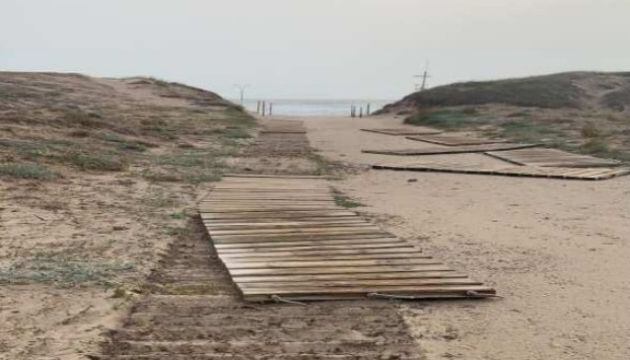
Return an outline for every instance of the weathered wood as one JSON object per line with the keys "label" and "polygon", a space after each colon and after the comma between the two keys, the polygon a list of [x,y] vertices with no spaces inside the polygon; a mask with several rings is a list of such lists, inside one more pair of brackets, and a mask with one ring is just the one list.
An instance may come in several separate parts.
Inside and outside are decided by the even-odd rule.
{"label": "weathered wood", "polygon": [[251,269],[272,269],[307,268],[327,268],[331,267],[336,268],[342,266],[347,267],[381,266],[404,265],[438,265],[441,263],[429,257],[423,256],[418,258],[412,257],[401,259],[370,259],[348,260],[321,260],[317,261],[305,260],[295,261],[281,260],[277,260],[265,262],[254,262],[242,261],[239,259],[232,259],[226,258],[221,260],[232,270]]}
{"label": "weathered wood", "polygon": [[386,272],[390,273],[403,272],[432,271],[440,271],[449,269],[442,264],[417,264],[415,265],[390,265],[351,267],[319,267],[305,268],[301,267],[293,268],[274,268],[240,269],[231,269],[227,267],[229,273],[233,276],[276,275],[288,275],[327,274],[342,274],[365,273],[382,273]]}
{"label": "weathered wood", "polygon": [[437,155],[442,154],[478,153],[482,153],[490,151],[502,151],[509,150],[530,148],[540,146],[537,144],[523,144],[501,143],[494,144],[485,144],[450,147],[436,147],[407,149],[393,149],[371,150],[362,150],[363,153],[367,153],[387,155],[406,156]]}
{"label": "weathered wood", "polygon": [[413,127],[408,128],[363,128],[359,130],[368,132],[372,132],[381,134],[397,136],[418,135],[440,134],[442,131],[426,127]]}
{"label": "weathered wood", "polygon": [[264,257],[253,255],[247,257],[243,256],[237,257],[230,257],[225,254],[221,255],[226,264],[236,262],[247,263],[251,264],[277,262],[280,264],[286,262],[326,261],[349,260],[379,260],[402,259],[427,259],[432,257],[422,255],[421,253],[412,253],[408,252],[390,253],[383,252],[376,254],[351,254],[309,255],[301,256],[295,255],[282,257],[276,256],[270,256]]}
{"label": "weathered wood", "polygon": [[316,250],[302,250],[269,252],[257,250],[244,251],[237,253],[220,253],[221,257],[230,259],[247,258],[248,260],[257,261],[257,259],[271,259],[280,258],[289,259],[297,257],[320,256],[334,256],[381,255],[388,256],[397,254],[406,255],[417,253],[421,253],[410,247],[397,247],[399,248],[381,249],[357,249],[353,248],[347,249],[339,249],[330,251]]}
{"label": "weathered wood", "polygon": [[451,134],[438,134],[434,135],[428,135],[408,136],[407,139],[442,145],[449,146],[479,145],[484,144],[489,144],[504,143],[508,140],[500,139],[489,139],[477,138],[468,136],[464,136]]}
{"label": "weathered wood", "polygon": [[546,148],[537,148],[535,149],[525,149],[495,152],[497,151],[490,151],[485,153],[495,158],[519,165],[537,166],[544,167],[587,168],[604,167],[619,166],[622,162],[615,160],[598,158],[586,155],[576,154],[571,153],[556,149]]}
{"label": "weathered wood", "polygon": [[272,275],[268,276],[263,275],[253,276],[235,276],[234,281],[238,283],[252,283],[265,282],[286,283],[290,282],[305,283],[309,283],[313,281],[327,281],[380,280],[390,281],[397,280],[407,280],[431,278],[467,278],[466,275],[456,272],[451,269],[444,268],[443,270],[436,270],[401,272],[392,273],[388,272],[364,273],[342,274],[319,274],[297,275],[284,275],[276,276]]}
{"label": "weathered wood", "polygon": [[424,297],[469,297],[477,290],[491,294],[493,290],[452,270],[402,239],[397,238],[352,212],[337,206],[328,186],[321,179],[264,177],[245,176],[228,178],[218,185],[209,198],[199,202],[200,214],[219,257],[246,300],[257,301],[273,300],[274,295],[303,300],[365,298],[368,294],[380,292],[397,292]]}
{"label": "weathered wood", "polygon": [[315,286],[299,288],[281,288],[267,289],[249,288],[242,291],[245,296],[271,294],[283,296],[288,296],[296,294],[332,294],[347,293],[345,294],[360,293],[365,294],[382,292],[385,293],[396,294],[431,293],[466,293],[473,292],[487,294],[491,295],[495,294],[494,290],[482,285],[438,285],[414,286],[410,285],[398,286],[371,286],[367,287],[363,286],[331,287],[317,287]]}
{"label": "weathered wood", "polygon": [[361,240],[329,240],[319,241],[315,244],[309,241],[298,241],[283,243],[279,242],[259,243],[223,244],[215,244],[215,247],[220,254],[231,253],[242,253],[244,249],[250,251],[257,250],[261,250],[273,252],[278,251],[291,251],[314,250],[372,249],[400,248],[406,246],[405,242],[399,241],[387,241],[387,239],[368,239],[371,241]]}
{"label": "weathered wood", "polygon": [[538,167],[534,166],[517,166],[494,169],[490,168],[471,168],[464,166],[448,164],[447,165],[433,164],[423,164],[387,162],[372,165],[372,168],[380,170],[414,171],[427,172],[454,173],[478,175],[490,175],[541,178],[573,180],[604,180],[613,178],[619,176],[630,174],[630,168],[619,168],[613,169],[609,168],[589,169],[589,172],[585,174],[574,173],[571,168]]}
{"label": "weathered wood", "polygon": [[[341,288],[368,287],[412,286],[431,286],[454,285],[470,285],[479,286],[483,284],[465,277],[459,277],[449,278],[440,277],[436,278],[426,278],[377,280],[373,279],[361,280],[355,279],[343,281],[344,280],[311,280],[308,287],[327,288]],[[305,288],[304,283],[290,282],[266,282],[244,283],[237,281],[238,286],[245,291],[267,290],[272,289],[276,291],[281,288],[283,291],[298,290]]]}
{"label": "weathered wood", "polygon": [[297,234],[342,234],[350,233],[359,234],[382,233],[379,227],[372,225],[374,224],[356,225],[342,227],[338,226],[324,227],[318,225],[309,225],[293,227],[279,227],[263,229],[258,228],[254,229],[248,229],[222,230],[216,229],[212,231],[213,237],[228,235],[233,235],[237,236],[242,235],[251,235],[260,236],[264,235]]}
{"label": "weathered wood", "polygon": [[354,239],[358,240],[381,239],[392,235],[385,232],[373,232],[363,231],[345,232],[338,231],[334,233],[322,234],[314,234],[304,233],[300,234],[266,235],[230,235],[212,236],[212,239],[215,244],[238,243],[280,242],[286,242],[302,240],[303,241],[309,241],[316,243],[321,240],[325,241],[334,239],[341,240],[347,240]]}

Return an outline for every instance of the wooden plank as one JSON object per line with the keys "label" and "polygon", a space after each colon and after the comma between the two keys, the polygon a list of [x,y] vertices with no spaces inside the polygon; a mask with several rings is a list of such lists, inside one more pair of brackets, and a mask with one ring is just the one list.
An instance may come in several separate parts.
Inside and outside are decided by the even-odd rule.
{"label": "wooden plank", "polygon": [[313,268],[317,267],[322,269],[332,267],[354,267],[377,266],[408,265],[440,265],[440,262],[435,260],[430,257],[423,256],[418,258],[411,257],[403,259],[388,259],[342,260],[294,261],[278,260],[266,262],[250,262],[227,258],[221,260],[226,264],[230,270],[253,269],[277,269],[300,268]]}
{"label": "wooden plank", "polygon": [[274,208],[273,206],[259,207],[258,210],[251,210],[251,207],[246,207],[242,206],[238,207],[221,207],[209,205],[199,205],[199,212],[227,213],[238,213],[249,212],[253,213],[270,212],[278,211],[279,212],[313,211],[314,210],[324,211],[331,210],[337,210],[338,208],[332,205],[330,206],[294,206],[292,207],[286,206],[278,208]]}
{"label": "wooden plank", "polygon": [[250,256],[229,257],[222,253],[221,257],[225,262],[226,264],[234,262],[245,262],[250,264],[274,262],[280,262],[278,263],[289,262],[314,261],[361,260],[379,260],[402,259],[427,259],[432,257],[423,255],[418,252],[408,252],[401,253],[392,253],[364,254],[313,255],[297,256],[299,255],[287,256],[269,256],[263,257],[250,254]]}
{"label": "wooden plank", "polygon": [[253,228],[263,228],[286,227],[312,225],[324,226],[331,225],[344,225],[361,224],[374,225],[361,217],[354,217],[349,219],[338,219],[340,220],[322,218],[318,220],[304,221],[265,221],[237,222],[238,220],[231,222],[223,220],[206,220],[205,223],[208,228],[219,229],[226,227]]}
{"label": "wooden plank", "polygon": [[412,128],[363,128],[359,130],[363,131],[370,132],[388,135],[398,136],[415,135],[420,135],[439,134],[443,131],[426,127],[416,127]]}
{"label": "wooden plank", "polygon": [[329,288],[381,287],[400,286],[431,286],[454,285],[468,285],[481,286],[482,282],[474,281],[466,277],[454,278],[447,278],[439,277],[437,278],[392,279],[382,280],[371,279],[363,280],[354,279],[345,281],[321,280],[313,280],[306,282],[267,282],[245,283],[236,281],[239,287],[245,291],[265,290],[274,289],[270,292],[276,293],[280,288],[284,291],[299,290],[306,287]]}
{"label": "wooden plank", "polygon": [[274,225],[274,223],[271,225],[266,225],[257,223],[246,225],[238,225],[234,226],[228,225],[209,225],[208,223],[204,223],[209,231],[232,230],[254,229],[255,230],[284,229],[297,229],[309,226],[317,226],[321,229],[322,228],[339,227],[364,227],[373,226],[373,224],[365,222],[350,222],[346,223],[342,222],[334,222],[332,223],[308,223],[292,225]]}
{"label": "wooden plank", "polygon": [[281,268],[273,269],[269,268],[257,269],[232,269],[228,268],[229,273],[234,277],[239,276],[270,275],[293,275],[322,274],[340,274],[363,273],[378,273],[387,272],[391,273],[398,272],[434,271],[448,269],[444,265],[438,264],[417,264],[415,265],[389,265],[353,267],[324,267],[304,268],[300,267],[294,268]]}
{"label": "wooden plank", "polygon": [[426,148],[404,149],[393,149],[371,150],[360,150],[364,153],[379,154],[385,155],[408,156],[434,155],[445,154],[476,153],[482,153],[490,151],[503,151],[508,150],[529,148],[539,146],[539,144],[524,144],[502,143],[498,143],[496,144],[485,144],[449,147],[434,147]]}
{"label": "wooden plank", "polygon": [[495,294],[494,290],[486,286],[478,285],[433,285],[419,286],[405,285],[403,286],[387,286],[369,287],[359,286],[337,287],[333,288],[327,287],[321,287],[285,288],[262,289],[254,288],[250,288],[242,291],[245,296],[254,295],[264,295],[269,294],[285,296],[304,294],[318,294],[360,293],[365,294],[379,292],[393,294],[417,294],[426,293],[430,294],[445,293],[467,293],[474,292],[486,294]]}
{"label": "wooden plank", "polygon": [[445,267],[444,270],[437,270],[401,272],[394,272],[390,273],[386,272],[368,273],[340,274],[319,274],[299,275],[253,276],[235,276],[234,281],[240,284],[245,283],[272,282],[294,282],[301,283],[313,281],[341,281],[364,280],[382,280],[389,281],[393,280],[412,279],[439,278],[467,278],[467,276],[456,272]]}
{"label": "wooden plank", "polygon": [[450,134],[437,134],[435,135],[426,135],[410,136],[406,137],[407,139],[442,145],[449,146],[479,145],[486,144],[504,143],[508,140],[500,139],[489,139],[477,138],[465,136]]}
{"label": "wooden plank", "polygon": [[372,165],[373,169],[384,170],[411,171],[429,172],[452,173],[479,175],[512,176],[555,179],[578,180],[604,180],[619,176],[630,174],[630,168],[616,169],[602,168],[600,176],[589,176],[571,175],[567,174],[565,168],[546,168],[530,166],[518,166],[509,168],[493,169],[483,169],[485,168],[472,169],[453,165],[449,166],[414,164],[393,164],[384,163]]}
{"label": "wooden plank", "polygon": [[291,241],[310,241],[315,243],[321,240],[331,240],[335,239],[340,240],[342,239],[347,240],[354,239],[358,240],[379,239],[385,238],[392,235],[386,232],[374,233],[361,232],[347,233],[336,232],[338,233],[322,234],[296,234],[274,235],[262,235],[258,236],[252,235],[231,235],[211,236],[211,238],[215,244],[240,243],[276,242],[284,243]]}
{"label": "wooden plank", "polygon": [[364,225],[354,225],[342,227],[338,226],[324,227],[317,225],[312,226],[308,225],[293,227],[279,227],[263,229],[258,228],[254,229],[246,229],[242,228],[233,230],[213,230],[211,233],[213,238],[225,235],[257,235],[255,236],[271,234],[326,234],[333,233],[337,234],[354,233],[358,234],[373,233],[382,233],[382,230],[378,227],[371,224],[366,224]]}
{"label": "wooden plank", "polygon": [[323,225],[330,224],[341,224],[364,223],[369,223],[367,220],[357,216],[341,217],[318,217],[308,218],[286,219],[263,218],[253,219],[244,219],[249,221],[245,223],[243,219],[207,219],[202,216],[202,220],[214,226],[244,226],[251,225],[252,227],[261,226],[272,226],[275,224],[323,224]]}
{"label": "wooden plank", "polygon": [[333,256],[356,255],[382,255],[386,256],[396,254],[401,254],[406,255],[412,253],[418,253],[419,251],[409,247],[402,247],[386,249],[356,249],[351,247],[349,248],[325,251],[323,250],[306,250],[284,251],[267,252],[258,250],[250,251],[246,251],[238,253],[222,253],[220,254],[222,258],[243,258],[252,259],[253,262],[257,259],[292,258],[296,257],[317,256]]}
{"label": "wooden plank", "polygon": [[[266,251],[288,251],[311,250],[324,250],[347,249],[374,249],[397,248],[402,247],[406,243],[398,241],[380,241],[368,242],[361,240],[331,240],[329,241],[318,241],[315,245],[312,242],[306,241],[283,243],[274,242],[270,243],[256,243],[234,244],[216,244],[214,245],[218,252],[223,253],[241,253],[245,250],[255,250],[260,249]],[[372,239],[376,241],[381,239]]]}
{"label": "wooden plank", "polygon": [[525,165],[547,167],[585,167],[589,168],[618,166],[622,163],[616,160],[596,158],[588,155],[574,154],[557,149],[543,148],[527,149],[504,151],[498,152],[492,151],[486,152],[487,155],[505,161],[519,165]]}
{"label": "wooden plank", "polygon": [[330,218],[349,217],[357,217],[356,213],[350,211],[336,210],[332,211],[328,210],[311,210],[307,211],[261,211],[255,212],[243,211],[239,213],[226,213],[207,211],[200,211],[203,219],[237,219],[240,221],[253,218],[259,221],[262,219],[269,219],[275,221],[279,219],[299,219],[315,217],[326,217]]}

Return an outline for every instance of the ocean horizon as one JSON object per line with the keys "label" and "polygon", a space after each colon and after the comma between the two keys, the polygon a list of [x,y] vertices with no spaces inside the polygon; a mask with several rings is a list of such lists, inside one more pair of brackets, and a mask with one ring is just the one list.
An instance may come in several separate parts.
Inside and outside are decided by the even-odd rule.
{"label": "ocean horizon", "polygon": [[[273,104],[273,115],[296,116],[349,116],[352,105],[357,106],[357,114],[362,106],[364,115],[369,104],[371,113],[380,109],[384,106],[396,100],[374,99],[270,99],[264,101]],[[249,111],[256,112],[258,99],[244,99],[243,106]],[[230,99],[235,103],[239,104],[240,100]]]}

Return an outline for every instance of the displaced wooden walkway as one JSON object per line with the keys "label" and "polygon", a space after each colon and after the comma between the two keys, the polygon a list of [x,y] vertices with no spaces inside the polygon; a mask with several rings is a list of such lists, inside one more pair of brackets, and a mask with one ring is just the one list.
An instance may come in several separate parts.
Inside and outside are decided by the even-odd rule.
{"label": "displaced wooden walkway", "polygon": [[483,297],[495,295],[495,290],[454,271],[410,244],[381,229],[355,213],[337,205],[326,181],[316,177],[256,177],[249,175],[245,177],[227,177],[215,187],[209,198],[200,203],[199,210],[217,253],[246,301],[356,299],[372,297],[450,298]]}
{"label": "displaced wooden walkway", "polygon": [[504,143],[509,141],[502,139],[490,139],[476,138],[468,136],[457,135],[451,134],[437,134],[433,135],[428,135],[408,136],[407,139],[448,146],[455,146],[474,145],[489,144]]}
{"label": "displaced wooden walkway", "polygon": [[536,144],[500,143],[494,144],[486,144],[457,146],[437,146],[424,148],[406,149],[398,149],[362,150],[363,153],[404,156],[436,155],[447,154],[478,153],[483,153],[491,151],[500,151],[522,149],[530,148],[540,146]]}
{"label": "displaced wooden walkway", "polygon": [[572,180],[604,180],[625,175],[630,174],[630,168],[606,168],[602,167],[592,168],[575,168],[553,167],[523,166],[514,166],[485,168],[476,164],[470,164],[472,165],[432,162],[389,161],[373,164],[371,168],[382,170],[392,170],[434,172],[488,175],[559,179]]}
{"label": "displaced wooden walkway", "polygon": [[556,149],[548,148],[538,148],[534,149],[523,149],[507,151],[496,151],[486,152],[487,155],[512,163],[519,165],[528,165],[544,167],[567,167],[582,168],[605,167],[613,167],[621,165],[620,161],[609,159],[598,158],[586,155],[575,154]]}
{"label": "displaced wooden walkway", "polygon": [[419,127],[407,128],[362,128],[361,131],[371,132],[388,135],[397,136],[420,135],[428,135],[439,134],[443,132],[432,128],[417,126]]}

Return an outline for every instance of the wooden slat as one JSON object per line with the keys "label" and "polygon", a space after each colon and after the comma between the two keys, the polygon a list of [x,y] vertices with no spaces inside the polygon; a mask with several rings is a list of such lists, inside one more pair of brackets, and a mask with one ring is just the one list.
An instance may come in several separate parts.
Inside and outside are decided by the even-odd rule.
{"label": "wooden slat", "polygon": [[[360,280],[355,279],[346,281],[334,281],[330,280],[324,281],[319,281],[315,280],[309,282],[310,287],[327,288],[371,287],[410,286],[431,286],[454,285],[473,285],[478,286],[483,284],[464,277],[461,278],[426,278],[378,280],[374,279]],[[287,282],[267,282],[247,283],[237,282],[238,286],[246,292],[251,291],[271,289],[282,289],[283,291],[298,290],[305,288],[303,283]]]}
{"label": "wooden slat", "polygon": [[270,294],[285,296],[311,294],[357,294],[355,293],[367,294],[377,292],[385,292],[393,294],[411,294],[415,292],[434,294],[441,293],[476,292],[481,293],[494,294],[493,290],[486,286],[476,285],[437,285],[415,286],[404,285],[406,286],[367,286],[329,287],[318,287],[286,288],[262,289],[252,288],[242,291],[246,298],[251,295],[263,295]]}
{"label": "wooden slat", "polygon": [[285,243],[279,242],[257,243],[225,244],[215,244],[215,248],[221,253],[243,253],[245,250],[250,251],[254,250],[275,251],[291,251],[314,250],[354,249],[374,249],[397,248],[402,247],[406,243],[399,241],[390,241],[373,238],[371,242],[364,240],[327,240],[319,241],[315,244],[309,241],[297,241]]}
{"label": "wooden slat", "polygon": [[500,139],[488,139],[478,138],[467,136],[458,135],[450,134],[438,134],[434,135],[428,135],[408,136],[407,139],[442,145],[449,146],[457,146],[474,145],[489,144],[504,143],[508,140]]}
{"label": "wooden slat", "polygon": [[602,168],[591,174],[579,175],[572,174],[569,168],[542,167],[532,166],[518,166],[499,168],[468,167],[464,165],[457,165],[449,164],[445,165],[435,164],[410,163],[390,162],[384,162],[372,165],[372,168],[380,170],[414,171],[423,172],[456,173],[464,174],[506,176],[573,180],[604,180],[613,178],[619,176],[630,174],[630,168]]}
{"label": "wooden slat", "polygon": [[201,215],[203,219],[236,219],[240,221],[247,220],[253,218],[259,221],[262,219],[270,219],[274,221],[278,219],[299,219],[315,217],[339,218],[341,217],[356,216],[356,213],[349,211],[340,210],[330,211],[313,210],[307,211],[257,211],[259,212],[244,211],[237,213],[225,213],[209,211],[200,211]]}
{"label": "wooden slat", "polygon": [[231,235],[213,236],[212,239],[215,244],[255,243],[271,242],[284,243],[288,243],[294,241],[309,241],[315,244],[319,243],[321,241],[340,240],[355,240],[367,242],[371,239],[381,239],[392,235],[384,232],[378,233],[364,233],[360,232],[348,233],[341,233],[322,234],[299,234],[277,235]]}
{"label": "wooden slat", "polygon": [[434,155],[445,154],[476,153],[482,153],[490,151],[501,151],[536,147],[539,144],[524,144],[502,143],[497,143],[495,144],[485,144],[450,147],[438,147],[403,149],[394,149],[362,150],[363,153],[380,154],[385,155],[408,156]]}
{"label": "wooden slat", "polygon": [[391,265],[351,267],[337,267],[287,268],[274,268],[240,269],[231,269],[227,266],[229,273],[233,276],[274,275],[321,274],[341,274],[364,273],[370,273],[387,272],[391,273],[400,272],[435,271],[449,269],[445,266],[440,264],[417,264],[415,265]]}
{"label": "wooden slat", "polygon": [[305,268],[327,268],[331,267],[335,268],[340,267],[388,266],[397,265],[438,265],[441,263],[429,257],[425,256],[418,258],[411,257],[403,259],[376,259],[344,260],[320,260],[316,261],[306,260],[297,261],[279,260],[264,262],[251,262],[227,258],[221,260],[232,270],[249,269],[282,269]]}
{"label": "wooden slat", "polygon": [[408,128],[363,128],[359,130],[368,132],[372,132],[381,134],[397,136],[416,135],[441,134],[441,131],[439,130],[426,127],[413,127]]}
{"label": "wooden slat", "polygon": [[271,252],[259,251],[261,250],[229,254],[231,253],[221,253],[221,258],[246,258],[254,260],[261,259],[288,258],[312,256],[328,256],[377,255],[382,255],[387,256],[397,254],[407,255],[414,252],[415,248],[403,247],[398,248],[384,249],[357,249],[353,248],[347,249],[341,249],[325,251],[321,250],[294,250],[296,251]]}
{"label": "wooden slat", "polygon": [[247,229],[241,228],[233,230],[224,230],[216,229],[212,231],[214,237],[225,235],[257,235],[280,234],[319,234],[323,233],[327,234],[334,233],[356,233],[360,234],[376,232],[374,233],[382,233],[379,227],[372,225],[374,224],[356,225],[341,227],[339,226],[323,227],[317,224],[313,225],[307,225],[295,227],[283,227]]}
{"label": "wooden slat", "polygon": [[225,261],[226,265],[230,262],[236,261],[250,263],[250,264],[276,262],[280,263],[287,262],[325,261],[352,260],[379,260],[402,259],[424,259],[431,258],[428,256],[424,256],[420,253],[401,252],[397,253],[390,253],[383,252],[375,254],[355,254],[323,255],[308,255],[300,256],[296,255],[290,256],[259,256],[255,255],[234,257],[226,256],[226,254],[221,255]]}
{"label": "wooden slat", "polygon": [[437,278],[467,278],[465,274],[458,273],[450,269],[446,268],[442,270],[436,270],[401,272],[397,272],[393,273],[389,272],[365,273],[341,274],[317,274],[299,275],[263,276],[235,276],[234,281],[240,284],[245,283],[272,282],[277,283],[289,282],[308,283],[315,281],[329,281],[376,280],[383,280],[390,281],[395,280]]}
{"label": "wooden slat", "polygon": [[536,149],[525,149],[495,152],[497,151],[490,151],[485,153],[495,158],[519,165],[523,165],[547,167],[575,167],[584,168],[605,167],[618,166],[622,163],[616,160],[596,158],[591,156],[571,153],[556,149],[546,148],[538,148]]}

